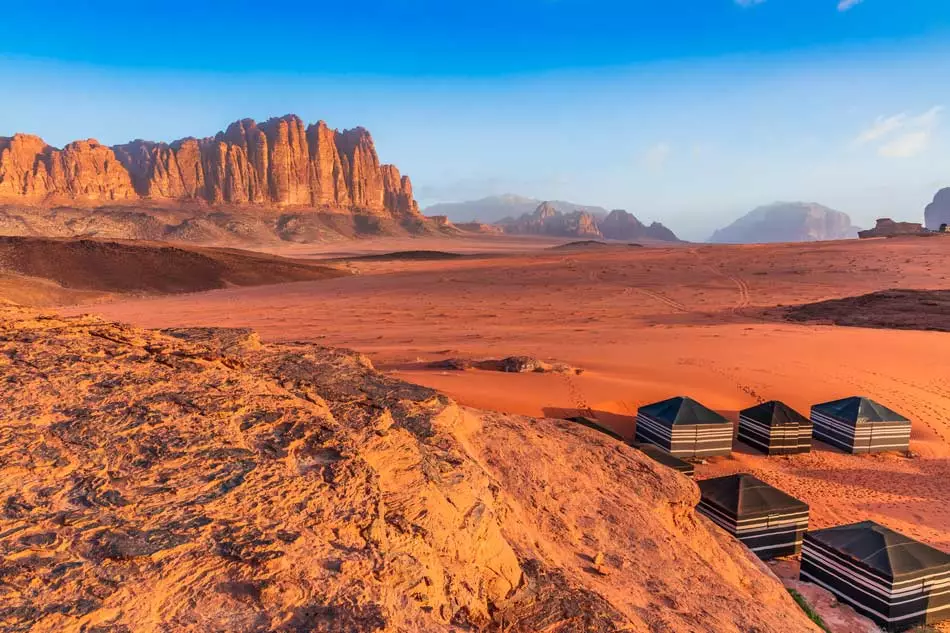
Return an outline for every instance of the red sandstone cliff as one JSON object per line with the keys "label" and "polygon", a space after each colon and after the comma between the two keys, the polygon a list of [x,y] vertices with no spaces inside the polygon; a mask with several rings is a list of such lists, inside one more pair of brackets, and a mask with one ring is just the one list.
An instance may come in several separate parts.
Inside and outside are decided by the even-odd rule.
{"label": "red sandstone cliff", "polygon": [[376,215],[389,215],[400,219],[419,216],[410,181],[391,165],[381,165],[369,132],[361,127],[341,132],[328,128],[323,121],[307,127],[296,115],[289,115],[259,124],[249,119],[236,122],[212,138],[185,138],[169,144],[139,140],[109,148],[93,140],[73,142],[61,150],[51,147],[38,137],[22,134],[0,139],[0,200],[37,204],[72,203],[92,205],[142,201],[167,202],[195,201],[218,205],[253,205],[347,211]]}

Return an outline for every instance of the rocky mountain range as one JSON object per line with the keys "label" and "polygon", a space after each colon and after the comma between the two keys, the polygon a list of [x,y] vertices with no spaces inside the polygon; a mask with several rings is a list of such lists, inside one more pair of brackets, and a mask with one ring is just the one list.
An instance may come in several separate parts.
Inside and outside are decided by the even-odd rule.
{"label": "rocky mountain range", "polygon": [[542,202],[533,212],[524,214],[516,219],[506,218],[497,223],[506,233],[555,236],[560,237],[595,238],[622,240],[650,239],[666,241],[678,241],[674,233],[659,223],[654,223],[648,226],[640,222],[636,217],[624,210],[613,210],[604,217],[599,218],[589,211],[579,210],[563,212],[550,202]]}
{"label": "rocky mountain range", "polygon": [[182,139],[169,143],[138,140],[110,147],[91,139],[73,142],[58,150],[36,136],[21,134],[0,138],[0,232],[16,235],[94,235],[102,237],[236,243],[293,239],[300,241],[363,233],[438,230],[442,228],[420,215],[409,178],[392,165],[380,163],[370,132],[361,127],[337,132],[322,121],[308,126],[294,114],[258,123],[249,119],[238,121],[212,137]]}
{"label": "rocky mountain range", "polygon": [[716,243],[758,243],[799,242],[844,239],[857,237],[858,228],[852,225],[850,217],[846,214],[815,203],[793,202],[779,202],[756,208],[730,225],[715,232],[709,241]]}
{"label": "rocky mountain range", "polygon": [[98,205],[145,200],[157,202],[201,201],[213,205],[258,205],[284,208],[293,207],[407,216],[419,214],[409,178],[401,176],[396,166],[380,164],[370,132],[362,128],[337,132],[322,122],[307,126],[294,114],[258,123],[250,119],[238,121],[211,138],[187,138],[168,143],[137,140],[110,148],[92,139],[73,142],[62,149],[51,147],[39,137],[23,134],[0,139],[0,199],[37,203]]}
{"label": "rocky mountain range", "polygon": [[569,213],[576,211],[585,211],[599,219],[605,217],[609,211],[601,207],[556,200],[545,201],[538,199],[511,194],[489,196],[478,200],[437,204],[427,207],[424,211],[426,215],[445,215],[455,223],[468,223],[475,222],[485,224],[495,223],[503,220],[519,218],[525,214],[531,214],[543,201],[558,212]]}
{"label": "rocky mountain range", "polygon": [[938,191],[934,198],[933,202],[928,205],[925,210],[925,227],[932,230],[938,230],[942,224],[950,224],[950,187]]}

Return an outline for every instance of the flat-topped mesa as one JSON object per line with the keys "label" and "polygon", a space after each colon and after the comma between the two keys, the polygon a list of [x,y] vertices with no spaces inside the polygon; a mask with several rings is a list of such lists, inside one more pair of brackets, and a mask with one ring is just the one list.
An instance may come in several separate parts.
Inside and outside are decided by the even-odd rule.
{"label": "flat-topped mesa", "polygon": [[389,215],[400,219],[419,216],[410,181],[391,165],[381,165],[370,133],[362,127],[338,132],[321,121],[307,127],[298,116],[288,115],[258,124],[249,118],[235,122],[212,138],[184,138],[170,144],[139,140],[109,148],[91,140],[72,143],[61,150],[49,146],[38,137],[21,134],[0,139],[0,199],[38,204],[72,202],[87,204],[111,204],[146,200],[156,202],[202,202],[212,205],[254,205]]}

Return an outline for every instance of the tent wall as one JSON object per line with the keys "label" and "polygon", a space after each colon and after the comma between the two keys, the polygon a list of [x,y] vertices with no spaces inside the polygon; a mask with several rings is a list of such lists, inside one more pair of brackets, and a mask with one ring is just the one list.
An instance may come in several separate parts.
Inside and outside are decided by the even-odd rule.
{"label": "tent wall", "polygon": [[881,422],[870,422],[860,421],[856,423],[844,421],[813,408],[811,414],[815,438],[847,452],[856,454],[908,449],[909,445],[911,426],[909,421]]}
{"label": "tent wall", "polygon": [[811,452],[812,423],[790,421],[778,424],[760,420],[740,412],[738,431],[738,438],[755,449],[768,455],[785,455]]}
{"label": "tent wall", "polygon": [[806,533],[803,543],[800,575],[802,579],[824,587],[860,613],[870,618],[890,631],[900,631],[924,624],[929,624],[950,618],[950,565],[913,579],[895,582],[883,574],[828,547]]}
{"label": "tent wall", "polygon": [[811,452],[812,444],[812,438],[814,430],[813,421],[799,422],[797,429],[797,436],[791,451],[792,454],[802,454]]}
{"label": "tent wall", "polygon": [[738,429],[738,439],[759,451],[768,454],[786,454],[789,443],[786,436],[788,426],[774,427],[760,421],[740,414]]}
{"label": "tent wall", "polygon": [[777,557],[794,555],[801,551],[804,534],[808,527],[809,513],[807,508],[793,511],[772,513],[738,519],[731,513],[703,498],[697,507],[698,511],[738,539],[760,558],[766,560]]}
{"label": "tent wall", "polygon": [[730,454],[732,449],[733,429],[731,423],[690,425],[679,424],[675,425],[656,419],[641,412],[637,416],[636,440],[657,445],[676,457],[698,457]]}

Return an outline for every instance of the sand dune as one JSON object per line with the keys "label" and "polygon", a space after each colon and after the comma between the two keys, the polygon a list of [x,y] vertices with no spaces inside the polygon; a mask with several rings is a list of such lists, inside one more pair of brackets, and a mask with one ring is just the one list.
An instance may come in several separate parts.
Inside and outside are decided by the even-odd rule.
{"label": "sand dune", "polygon": [[331,278],[347,274],[345,270],[308,261],[297,261],[248,251],[175,245],[155,242],[0,236],[0,297],[17,304],[34,306],[75,303],[104,298],[114,294],[180,294],[236,286],[245,286]]}

